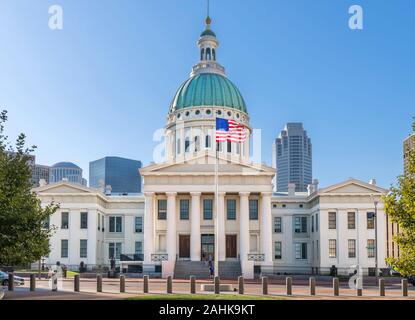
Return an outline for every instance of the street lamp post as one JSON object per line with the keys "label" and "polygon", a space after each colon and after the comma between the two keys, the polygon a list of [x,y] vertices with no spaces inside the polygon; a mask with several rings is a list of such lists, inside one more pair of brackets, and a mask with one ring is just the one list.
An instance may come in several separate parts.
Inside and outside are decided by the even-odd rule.
{"label": "street lamp post", "polygon": [[378,201],[375,200],[374,203],[375,210],[374,217],[375,236],[375,277],[377,283],[378,277],[378,247],[377,226],[377,211]]}

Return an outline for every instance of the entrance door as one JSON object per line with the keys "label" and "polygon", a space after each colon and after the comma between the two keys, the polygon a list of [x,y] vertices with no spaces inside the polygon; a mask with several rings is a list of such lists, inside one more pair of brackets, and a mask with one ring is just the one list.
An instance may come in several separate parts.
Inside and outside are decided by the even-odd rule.
{"label": "entrance door", "polygon": [[208,234],[203,234],[205,235],[201,235],[201,260],[204,261],[208,261],[210,256],[213,261],[214,259],[214,235]]}
{"label": "entrance door", "polygon": [[190,258],[190,235],[179,235],[179,258],[183,258],[185,259]]}
{"label": "entrance door", "polygon": [[237,258],[237,236],[235,235],[226,235],[226,258]]}

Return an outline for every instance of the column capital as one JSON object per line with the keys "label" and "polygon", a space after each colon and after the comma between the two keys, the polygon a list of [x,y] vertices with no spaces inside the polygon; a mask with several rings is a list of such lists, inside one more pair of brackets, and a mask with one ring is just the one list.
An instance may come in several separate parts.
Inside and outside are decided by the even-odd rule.
{"label": "column capital", "polygon": [[218,192],[218,196],[220,197],[224,197],[226,194],[226,192]]}
{"label": "column capital", "polygon": [[147,197],[153,197],[155,194],[155,192],[144,192],[144,196]]}
{"label": "column capital", "polygon": [[250,196],[250,192],[239,192],[239,196],[242,197],[249,197]]}
{"label": "column capital", "polygon": [[177,196],[177,192],[166,192],[166,196],[169,197],[176,197]]}
{"label": "column capital", "polygon": [[202,193],[200,192],[190,192],[190,195],[193,197],[200,197]]}

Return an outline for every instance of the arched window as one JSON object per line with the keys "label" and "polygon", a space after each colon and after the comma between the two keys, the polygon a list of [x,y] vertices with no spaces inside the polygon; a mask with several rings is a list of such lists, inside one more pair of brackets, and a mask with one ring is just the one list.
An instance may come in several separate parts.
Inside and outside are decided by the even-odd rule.
{"label": "arched window", "polygon": [[212,49],[213,60],[216,61],[216,53],[215,49]]}
{"label": "arched window", "polygon": [[190,139],[187,137],[185,140],[185,153],[188,153],[190,150]]}
{"label": "arched window", "polygon": [[203,48],[201,51],[201,60],[205,60],[204,57],[205,53],[205,49]]}
{"label": "arched window", "polygon": [[200,140],[199,136],[195,136],[194,140],[195,142],[195,152],[201,151],[200,150]]}
{"label": "arched window", "polygon": [[205,148],[210,149],[211,147],[211,137],[210,135],[206,135],[205,140]]}
{"label": "arched window", "polygon": [[206,60],[211,60],[211,50],[212,49],[208,48],[206,50]]}

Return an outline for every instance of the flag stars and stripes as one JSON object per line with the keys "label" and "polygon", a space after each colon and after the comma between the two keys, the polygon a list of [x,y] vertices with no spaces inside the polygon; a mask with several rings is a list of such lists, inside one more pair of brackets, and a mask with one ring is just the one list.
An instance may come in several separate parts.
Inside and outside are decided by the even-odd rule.
{"label": "flag stars and stripes", "polygon": [[241,143],[246,140],[246,136],[245,127],[237,122],[233,120],[229,120],[220,118],[216,118],[216,142],[223,142],[228,141],[236,143]]}

